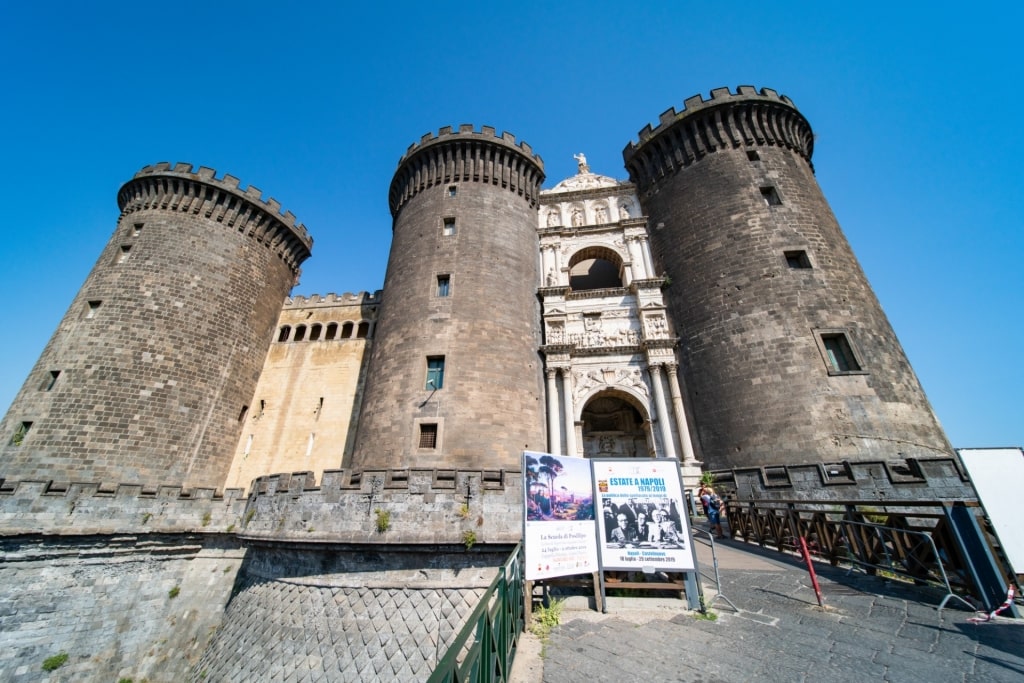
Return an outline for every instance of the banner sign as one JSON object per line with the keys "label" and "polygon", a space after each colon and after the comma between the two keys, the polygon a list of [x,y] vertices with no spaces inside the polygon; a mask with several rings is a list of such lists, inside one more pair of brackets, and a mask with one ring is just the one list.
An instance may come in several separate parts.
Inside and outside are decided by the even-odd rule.
{"label": "banner sign", "polygon": [[524,451],[523,462],[525,507],[524,527],[525,579],[532,580],[598,572],[597,544],[593,484],[590,461],[586,459]]}
{"label": "banner sign", "polygon": [[690,571],[696,568],[678,465],[675,460],[642,460],[592,459],[593,479],[598,516],[601,564],[603,569],[618,570]]}

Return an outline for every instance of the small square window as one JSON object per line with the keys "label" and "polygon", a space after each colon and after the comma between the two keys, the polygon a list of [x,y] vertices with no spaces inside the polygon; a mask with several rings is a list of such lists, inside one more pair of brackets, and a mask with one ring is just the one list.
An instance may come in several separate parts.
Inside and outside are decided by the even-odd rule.
{"label": "small square window", "polygon": [[442,234],[445,236],[450,236],[456,233],[455,221],[455,217],[447,217],[443,219],[443,223]]}
{"label": "small square window", "polygon": [[419,428],[418,449],[435,449],[437,445],[438,425],[434,423],[420,423]]}
{"label": "small square window", "polygon": [[796,269],[808,269],[813,268],[805,250],[794,250],[784,252],[786,262],[789,268]]}
{"label": "small square window", "polygon": [[822,342],[831,372],[837,373],[860,372],[862,368],[845,333],[826,333],[821,335]]}
{"label": "small square window", "polygon": [[447,187],[447,196],[450,197],[455,197],[457,194],[457,187],[456,185],[452,185]]}
{"label": "small square window", "polygon": [[436,291],[436,297],[448,297],[450,289],[450,276],[446,274],[437,276]]}
{"label": "small square window", "polygon": [[761,160],[759,154],[756,150],[749,150],[746,152],[748,160],[752,162]]}
{"label": "small square window", "polygon": [[761,187],[760,190],[762,196],[765,202],[768,206],[777,206],[782,204],[782,202],[775,187],[769,186],[765,187]]}
{"label": "small square window", "polygon": [[21,446],[28,433],[32,426],[33,422],[21,422],[15,430],[10,441],[10,445],[15,446]]}
{"label": "small square window", "polygon": [[430,391],[438,390],[443,388],[445,361],[443,356],[427,357],[427,373],[425,385],[425,390]]}
{"label": "small square window", "polygon": [[88,301],[87,305],[86,316],[85,314],[86,319],[91,319],[95,317],[100,307],[102,302],[98,300]]}
{"label": "small square window", "polygon": [[116,257],[115,263],[121,263],[125,261],[128,257],[131,250],[131,245],[122,245]]}

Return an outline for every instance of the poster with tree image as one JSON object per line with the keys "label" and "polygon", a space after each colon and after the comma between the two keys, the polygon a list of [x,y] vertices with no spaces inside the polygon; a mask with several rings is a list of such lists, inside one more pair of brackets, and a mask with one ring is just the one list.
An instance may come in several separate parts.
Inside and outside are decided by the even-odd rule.
{"label": "poster with tree image", "polygon": [[523,456],[524,490],[524,531],[525,579],[532,580],[579,574],[588,574],[598,570],[597,543],[593,483],[589,460],[536,452],[524,451]]}

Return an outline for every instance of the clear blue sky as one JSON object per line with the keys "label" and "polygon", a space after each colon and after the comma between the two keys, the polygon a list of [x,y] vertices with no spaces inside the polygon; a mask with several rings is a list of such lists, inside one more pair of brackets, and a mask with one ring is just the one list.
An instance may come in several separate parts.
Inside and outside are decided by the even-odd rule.
{"label": "clear blue sky", "polygon": [[0,409],[9,405],[116,225],[118,188],[142,166],[162,161],[204,164],[259,187],[304,221],[316,241],[296,294],[374,290],[382,287],[390,236],[387,189],[398,159],[410,143],[444,125],[491,125],[527,141],[545,160],[549,187],[575,171],[574,152],[584,151],[594,172],[625,179],[621,151],[643,126],[691,95],[743,84],[773,88],[791,97],[817,133],[814,167],[825,192],[955,447],[1024,445],[1019,348],[1022,333],[1024,168],[1024,88],[1018,34],[1024,15],[1020,3],[882,3],[647,2],[411,3],[269,2],[8,2],[0,5],[0,38],[3,231],[7,256],[0,274],[8,322],[0,341]]}

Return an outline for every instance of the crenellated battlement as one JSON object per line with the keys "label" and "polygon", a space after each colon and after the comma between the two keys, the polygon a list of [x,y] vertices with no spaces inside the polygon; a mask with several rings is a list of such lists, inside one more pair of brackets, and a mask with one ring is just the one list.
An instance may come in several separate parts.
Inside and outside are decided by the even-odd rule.
{"label": "crenellated battlement", "polygon": [[813,135],[809,123],[798,111],[790,98],[768,88],[757,89],[752,86],[739,86],[734,94],[727,87],[711,90],[711,98],[706,100],[699,94],[685,100],[683,110],[678,111],[673,107],[662,113],[656,126],[649,124],[638,132],[638,142],[629,142],[623,151],[623,157],[632,180],[645,189],[662,177],[688,166],[706,156],[720,150],[759,146],[775,146],[789,149],[802,157],[810,164],[813,151]]}
{"label": "crenellated battlement", "polygon": [[264,199],[261,189],[251,185],[242,188],[240,179],[226,173],[218,179],[214,169],[201,166],[194,172],[192,164],[160,162],[143,168],[118,191],[118,204],[124,216],[143,209],[158,209],[184,212],[202,216],[245,232],[273,249],[296,271],[303,260],[309,256],[313,241],[305,226],[298,222],[291,211],[282,211],[280,202],[272,197]]}
{"label": "crenellated battlement", "polygon": [[[464,532],[472,530],[478,542],[515,543],[521,535],[523,495],[521,472],[499,470],[408,469],[371,471],[325,470],[318,482],[312,472],[279,473],[255,478],[247,495],[243,489],[184,488],[172,485],[116,484],[92,482],[0,481],[0,536],[178,533],[233,533],[246,538],[328,543],[463,543]],[[388,529],[380,531],[377,525],[376,509],[388,513]]]}
{"label": "crenellated battlement", "polygon": [[959,461],[952,457],[912,458],[895,461],[845,461],[830,463],[735,468],[731,470],[716,472],[716,489],[726,490],[741,500],[789,499],[798,496],[808,501],[825,502],[839,500],[861,500],[866,502],[958,500],[977,501],[977,495]]}
{"label": "crenellated battlement", "polygon": [[66,534],[71,535],[125,533],[171,533],[194,532],[223,533],[229,531],[241,521],[247,503],[243,489],[184,488],[178,485],[113,484],[93,482],[16,481],[0,480],[0,537],[30,534]]}
{"label": "crenellated battlement", "polygon": [[382,301],[383,290],[377,290],[372,293],[364,291],[356,293],[345,292],[339,295],[332,292],[325,295],[313,294],[308,297],[302,296],[289,297],[283,305],[284,309],[314,308],[321,306],[328,307],[342,305],[373,305],[378,304]]}
{"label": "crenellated battlement", "polygon": [[389,202],[394,216],[406,201],[425,189],[442,183],[477,182],[499,185],[522,196],[534,207],[538,201],[540,186],[544,179],[544,167],[542,158],[534,153],[531,146],[524,141],[517,142],[513,134],[504,131],[499,137],[494,127],[482,126],[478,133],[471,124],[461,124],[456,131],[450,126],[442,127],[437,134],[429,133],[423,135],[418,143],[412,143],[399,161],[389,192]]}
{"label": "crenellated battlement", "polygon": [[532,147],[524,141],[517,142],[514,134],[504,130],[499,137],[493,126],[482,126],[479,132],[475,131],[473,124],[461,124],[456,132],[450,125],[440,128],[437,134],[430,132],[424,134],[419,141],[409,145],[406,152],[400,159],[398,163],[399,167],[416,153],[429,145],[451,141],[452,136],[459,136],[459,140],[464,140],[476,138],[483,142],[495,142],[516,148],[527,156],[533,159],[540,168],[544,168],[543,159],[538,155],[533,153]]}

